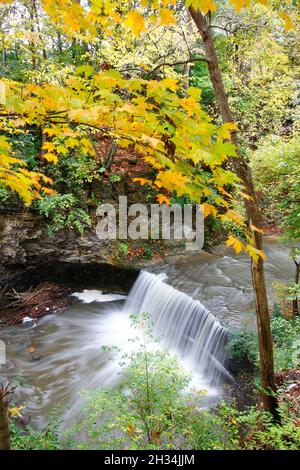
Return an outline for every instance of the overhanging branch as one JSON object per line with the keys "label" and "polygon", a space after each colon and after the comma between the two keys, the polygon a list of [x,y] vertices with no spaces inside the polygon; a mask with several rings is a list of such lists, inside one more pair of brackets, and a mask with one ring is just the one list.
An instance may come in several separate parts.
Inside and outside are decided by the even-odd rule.
{"label": "overhanging branch", "polygon": [[151,75],[153,74],[162,67],[166,66],[171,67],[173,67],[179,65],[185,65],[189,63],[204,62],[208,63],[209,62],[207,58],[203,57],[199,57],[195,58],[190,58],[186,60],[179,61],[171,63],[172,62],[165,62],[161,63],[153,68],[150,72],[147,72],[147,75]]}

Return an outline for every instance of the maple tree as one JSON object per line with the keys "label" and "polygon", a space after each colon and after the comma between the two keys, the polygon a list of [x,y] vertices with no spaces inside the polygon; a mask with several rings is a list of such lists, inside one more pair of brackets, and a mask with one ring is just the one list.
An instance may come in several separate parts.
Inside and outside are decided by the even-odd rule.
{"label": "maple tree", "polygon": [[5,136],[0,136],[0,151],[1,155],[0,178],[0,185],[8,186],[12,191],[16,191],[19,195],[26,203],[30,203],[35,199],[39,197],[41,190],[48,194],[52,194],[53,190],[44,184],[51,183],[50,179],[41,173],[29,171],[25,168],[25,163],[21,160],[11,155],[10,152],[11,147]]}
{"label": "maple tree", "polygon": [[[255,261],[264,254],[254,246],[251,232],[247,231],[243,219],[231,208],[232,192],[225,191],[227,185],[235,186],[241,194],[240,181],[232,171],[224,168],[224,161],[237,156],[234,147],[227,141],[237,129],[233,124],[227,123],[218,130],[199,106],[200,91],[191,87],[185,96],[177,96],[182,84],[173,77],[158,81],[138,78],[127,80],[114,70],[98,71],[90,65],[82,65],[64,79],[63,87],[47,83],[28,85],[6,80],[2,80],[2,129],[12,133],[26,132],[26,126],[43,126],[46,139],[43,145],[43,159],[55,163],[67,149],[82,147],[86,153],[94,153],[87,130],[96,129],[109,136],[118,139],[118,145],[125,147],[133,143],[145,158],[157,171],[156,180],[150,183],[157,189],[164,188],[169,191],[176,191],[178,195],[187,194],[193,200],[200,201],[204,196],[209,199],[204,208],[206,216],[210,214],[224,221],[231,220],[244,227],[248,243],[239,246],[246,250]],[[141,2],[141,11],[131,10],[129,2],[91,2],[90,8],[86,9],[78,2],[70,1],[66,2],[45,0],[40,3],[45,12],[62,31],[71,37],[93,42],[101,27],[102,34],[115,34],[117,27],[128,33],[127,42],[132,42],[130,35],[137,38],[146,31],[149,24],[154,28],[176,23],[176,2]],[[51,191],[40,184],[42,176],[21,168],[22,163],[12,160],[3,159],[4,175],[8,186],[16,190],[27,203],[38,196],[38,190]],[[205,14],[216,9],[214,2],[213,1],[186,2],[188,7],[200,7]],[[203,164],[210,168],[212,175],[209,185],[194,168]],[[37,48],[42,38],[39,27],[30,37]],[[232,2],[238,10],[248,2]],[[166,195],[158,193],[158,200],[168,202]],[[146,73],[150,66],[144,65]],[[4,5],[13,3],[5,0]]]}
{"label": "maple tree", "polygon": [[[213,194],[199,173],[193,176],[194,168],[201,162],[210,167],[212,174],[211,182],[218,192],[218,203],[226,208],[230,205],[222,196],[223,187],[229,184],[238,184],[238,178],[229,170],[221,169],[228,156],[236,156],[233,145],[225,141],[232,126],[228,123],[218,129],[211,123],[209,118],[198,105],[200,91],[190,87],[188,97],[180,97],[176,94],[177,86],[175,79],[166,79],[159,82],[151,80],[126,80],[117,72],[111,70],[97,73],[90,76],[90,67],[82,66],[76,69],[77,74],[66,80],[66,87],[53,86],[49,84],[37,85],[28,85],[4,80],[6,87],[5,111],[2,116],[2,128],[12,134],[29,125],[43,126],[43,132],[47,136],[43,146],[43,159],[49,162],[56,163],[60,155],[64,154],[66,149],[82,147],[86,153],[95,153],[86,129],[96,129],[107,135],[118,139],[119,146],[124,147],[134,143],[147,162],[157,169],[157,174],[153,183],[157,188],[164,187],[170,191],[175,190],[179,195],[188,194],[194,201],[204,195]],[[176,149],[176,158],[169,154],[168,143],[171,139]],[[123,100],[120,95],[121,90],[130,94],[130,100]],[[235,218],[234,211],[229,211],[221,217]],[[5,139],[7,153],[9,145]]]}
{"label": "maple tree", "polygon": [[[87,63],[71,70],[60,78],[59,84],[45,78],[27,83],[9,79],[1,79],[1,129],[7,136],[2,142],[0,181],[18,192],[28,203],[41,191],[50,191],[40,182],[51,183],[40,174],[29,172],[10,153],[9,136],[26,131],[28,126],[43,128],[43,160],[54,163],[70,149],[80,149],[91,156],[95,152],[90,137],[90,130],[96,130],[117,141],[119,146],[125,148],[132,143],[143,157],[157,171],[153,181],[140,180],[141,184],[147,183],[157,189],[159,202],[169,202],[163,190],[189,196],[192,201],[205,200],[204,207],[205,214],[238,224],[243,229],[245,241],[241,242],[232,233],[226,243],[238,252],[245,250],[252,258],[252,272],[260,337],[262,386],[267,392],[275,390],[273,370],[272,345],[268,315],[268,308],[263,269],[263,260],[261,220],[249,167],[238,151],[238,132],[223,84],[211,30],[211,18],[219,3],[212,0],[186,0],[185,4],[198,30],[204,45],[204,54],[195,60],[206,62],[218,102],[224,125],[217,127],[199,105],[200,91],[171,76],[158,80],[152,79],[153,69],[149,63],[138,63],[145,76],[130,77],[113,69],[105,62],[102,68]],[[92,0],[87,7],[76,0],[41,0],[39,6],[42,15],[46,15],[60,32],[69,38],[80,42],[84,50],[94,46],[99,37],[111,38],[122,37],[126,44],[133,44],[150,31],[178,23],[177,16],[182,10],[182,3],[174,1],[144,0],[138,3]],[[36,25],[27,39],[27,46],[32,58],[32,67],[36,68],[36,47],[43,40],[40,29]],[[294,27],[287,2],[275,2],[282,23],[287,31]],[[237,12],[253,3],[272,6],[268,0],[229,0]],[[236,196],[244,198],[247,211],[247,221],[233,208]],[[276,414],[276,401],[272,394],[266,393],[264,397],[265,408]],[[209,183],[198,170],[202,165],[209,169],[211,175]],[[173,65],[165,59],[157,64],[156,70]],[[182,63],[189,63],[194,59],[188,56]],[[6,7],[14,2],[0,0]]]}

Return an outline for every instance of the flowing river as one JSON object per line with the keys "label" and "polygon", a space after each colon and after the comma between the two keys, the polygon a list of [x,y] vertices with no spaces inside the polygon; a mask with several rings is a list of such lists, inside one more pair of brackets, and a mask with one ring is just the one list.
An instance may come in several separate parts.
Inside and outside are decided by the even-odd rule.
{"label": "flowing river", "polygon": [[[31,416],[31,423],[38,428],[45,426],[55,405],[61,404],[65,411],[65,421],[67,425],[76,419],[82,405],[79,395],[81,390],[114,385],[120,376],[117,353],[104,352],[102,346],[116,346],[125,352],[137,346],[127,340],[137,334],[130,326],[129,314],[133,313],[146,312],[151,314],[154,324],[154,333],[161,337],[161,345],[178,355],[184,366],[192,372],[194,384],[208,391],[208,396],[212,401],[222,394],[222,381],[232,379],[226,369],[227,352],[225,346],[228,328],[255,327],[249,260],[244,254],[237,257],[222,257],[202,252],[198,255],[172,259],[165,264],[149,268],[152,273],[142,272],[126,299],[112,294],[107,296],[93,290],[74,295],[70,308],[64,312],[43,317],[38,323],[27,322],[14,326],[0,326],[0,338],[5,342],[7,350],[7,364],[0,369],[0,374],[18,385],[17,397],[19,402],[26,405],[26,413]],[[275,238],[266,238],[265,251],[267,255],[266,274],[269,296],[273,298],[272,283],[276,280],[282,281],[293,279],[294,273],[293,261],[288,256],[290,246],[279,244]]]}

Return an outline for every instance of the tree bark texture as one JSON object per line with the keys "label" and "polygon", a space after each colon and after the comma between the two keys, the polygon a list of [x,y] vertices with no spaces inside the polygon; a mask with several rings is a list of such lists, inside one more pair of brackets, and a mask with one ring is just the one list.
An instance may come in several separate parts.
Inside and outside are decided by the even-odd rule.
{"label": "tree bark texture", "polygon": [[[261,386],[263,390],[262,397],[264,410],[271,412],[275,419],[278,420],[277,401],[275,394],[276,390],[274,375],[273,346],[270,323],[268,303],[265,280],[263,259],[260,257],[256,264],[251,258],[251,266],[252,280],[257,318],[257,324],[259,340],[260,374]],[[202,38],[205,52],[205,56],[208,62],[208,69],[210,77],[214,90],[223,122],[234,122],[234,117],[230,107],[227,95],[224,86],[210,26],[207,19],[200,11],[196,11],[192,6],[189,10],[192,18]],[[235,173],[242,181],[245,188],[245,193],[250,197],[245,200],[245,204],[248,222],[259,228],[262,228],[262,219],[256,196],[250,167],[238,151],[238,141],[236,132],[232,132],[231,139],[237,148],[239,158],[231,158],[230,163]],[[254,231],[255,248],[262,250],[263,244],[262,235],[260,232]]]}

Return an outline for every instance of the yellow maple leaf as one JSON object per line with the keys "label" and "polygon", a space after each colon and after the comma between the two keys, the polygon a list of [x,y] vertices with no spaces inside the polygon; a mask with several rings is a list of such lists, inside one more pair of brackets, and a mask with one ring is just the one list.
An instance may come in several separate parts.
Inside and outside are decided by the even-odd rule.
{"label": "yellow maple leaf", "polygon": [[186,0],[187,5],[188,7],[191,6],[195,9],[197,10],[199,9],[205,16],[209,11],[213,12],[216,11],[217,8],[215,2],[212,0]]}
{"label": "yellow maple leaf", "polygon": [[170,201],[166,196],[162,194],[158,194],[157,197],[157,199],[160,205],[162,205],[164,203],[168,204],[169,205],[170,205]]}
{"label": "yellow maple leaf", "polygon": [[51,142],[46,142],[44,143],[42,148],[45,150],[49,150],[47,151],[51,152],[54,150],[55,150],[55,145]]}
{"label": "yellow maple leaf", "polygon": [[236,124],[232,122],[227,122],[222,125],[219,131],[219,137],[223,139],[230,139],[231,137],[231,132],[234,131],[238,131],[238,128]]}
{"label": "yellow maple leaf", "polygon": [[228,217],[239,225],[241,225],[240,226],[244,224],[244,220],[243,219],[239,214],[234,211],[231,210],[227,212],[227,215]]}
{"label": "yellow maple leaf", "polygon": [[201,7],[200,7],[203,14],[206,15],[209,11],[213,12],[216,11],[217,8],[215,2],[212,0],[201,0]]}
{"label": "yellow maple leaf", "polygon": [[177,171],[168,170],[166,171],[162,171],[158,173],[158,178],[157,178],[161,183],[163,186],[169,190],[174,190],[174,189],[178,192],[179,187],[180,188],[184,188],[185,189],[188,182],[188,178],[179,172]]}
{"label": "yellow maple leaf", "polygon": [[285,12],[280,12],[279,14],[280,18],[282,18],[285,22],[285,29],[287,32],[294,28],[294,26],[292,20],[289,15]]}
{"label": "yellow maple leaf", "polygon": [[228,198],[231,199],[234,197],[226,191],[223,187],[219,186],[218,185],[217,189]]}
{"label": "yellow maple leaf", "polygon": [[46,194],[51,196],[52,195],[56,194],[56,191],[54,189],[48,188],[43,188],[43,192]]}
{"label": "yellow maple leaf", "polygon": [[160,81],[160,87],[162,87],[169,88],[171,91],[176,92],[178,87],[178,80],[171,78],[167,78]]}
{"label": "yellow maple leaf", "polygon": [[176,5],[176,0],[162,0],[162,3],[164,7],[168,6],[169,4],[174,5]]}
{"label": "yellow maple leaf", "polygon": [[264,233],[264,230],[257,227],[253,224],[250,224],[250,227],[252,231],[254,231],[258,232],[262,234]]}
{"label": "yellow maple leaf", "polygon": [[204,196],[208,196],[212,195],[212,192],[209,188],[205,187],[204,187],[202,191]]}
{"label": "yellow maple leaf", "polygon": [[232,6],[233,5],[237,12],[240,12],[243,7],[250,5],[250,0],[229,0],[229,2]]}
{"label": "yellow maple leaf", "polygon": [[122,22],[122,18],[120,14],[116,12],[115,11],[112,15],[113,20],[117,23],[120,24]]}
{"label": "yellow maple leaf", "polygon": [[247,194],[244,192],[237,190],[237,194],[238,194],[244,198],[244,199],[249,200],[253,200],[253,197],[248,194]]}
{"label": "yellow maple leaf", "polygon": [[133,182],[136,182],[140,184],[141,185],[152,185],[152,182],[150,180],[143,178],[133,178]]}
{"label": "yellow maple leaf", "polygon": [[43,158],[50,163],[52,163],[56,164],[58,161],[58,159],[56,155],[50,152],[43,154]]}
{"label": "yellow maple leaf", "polygon": [[155,157],[151,156],[147,156],[143,158],[145,162],[151,164],[152,167],[158,169],[158,170],[163,168],[163,165],[162,165],[157,161]]}
{"label": "yellow maple leaf", "polygon": [[133,12],[129,12],[125,21],[125,24],[137,38],[138,37],[146,30],[145,20],[144,17],[140,13],[136,11],[131,11]]}
{"label": "yellow maple leaf", "polygon": [[260,256],[263,260],[266,260],[266,256],[264,252],[261,250],[260,250],[249,244],[245,246],[247,247],[246,248],[245,251],[248,252],[248,253],[255,263],[257,263]]}
{"label": "yellow maple leaf", "polygon": [[226,242],[227,247],[228,246],[232,246],[237,254],[238,254],[242,251],[244,247],[243,243],[236,238],[234,236],[230,235]]}
{"label": "yellow maple leaf", "polygon": [[160,13],[160,24],[163,25],[175,24],[176,22],[176,20],[173,14],[173,13],[174,12],[169,9],[162,9]]}
{"label": "yellow maple leaf", "polygon": [[17,406],[19,407],[14,407],[8,408],[9,413],[14,417],[18,416],[22,416],[20,412],[20,411],[26,407],[22,406]]}
{"label": "yellow maple leaf", "polygon": [[216,217],[217,213],[217,211],[216,207],[208,203],[204,203],[203,206],[204,212],[204,216],[205,218],[209,215]]}

